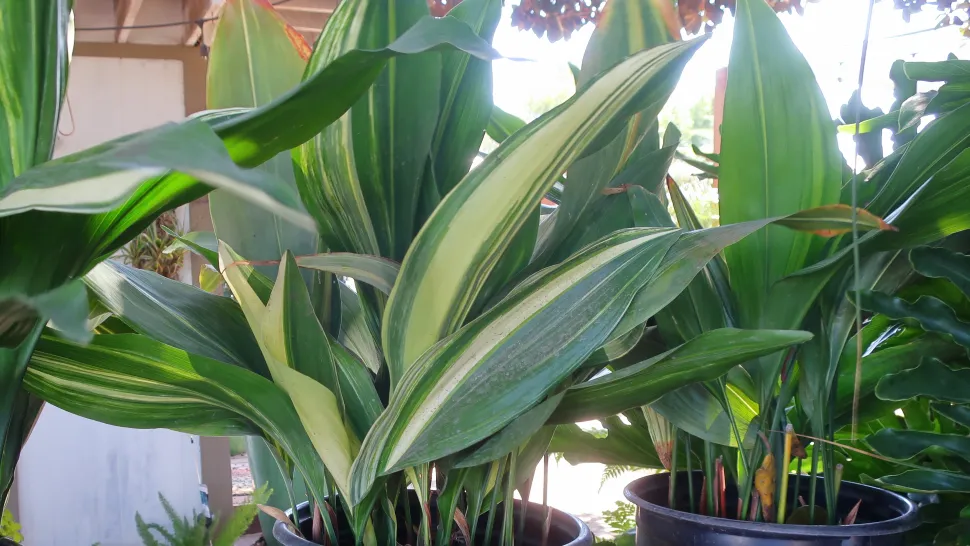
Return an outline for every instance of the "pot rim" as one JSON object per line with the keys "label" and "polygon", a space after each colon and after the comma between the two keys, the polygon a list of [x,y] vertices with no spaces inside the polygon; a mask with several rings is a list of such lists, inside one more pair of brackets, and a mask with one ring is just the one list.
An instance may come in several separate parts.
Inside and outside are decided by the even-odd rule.
{"label": "pot rim", "polygon": [[[588,525],[576,516],[568,512],[549,506],[554,518],[558,512],[559,518],[565,518],[571,525],[575,527],[575,536],[564,546],[591,544],[594,542],[592,533]],[[273,526],[273,536],[280,540],[279,534],[287,534],[295,538],[299,538],[292,531],[288,526],[281,521],[276,521]],[[541,509],[543,505],[532,501],[528,502],[530,509],[528,514],[534,513],[531,509],[537,507]],[[302,510],[304,506],[309,506],[309,501],[305,501],[295,506],[298,512]],[[293,508],[285,510],[285,515],[292,517]],[[515,503],[519,504],[523,502],[521,499],[515,499]],[[556,525],[555,518],[552,526]]]}
{"label": "pot rim", "polygon": [[872,494],[885,495],[893,499],[906,508],[902,514],[892,519],[876,522],[848,525],[796,525],[743,521],[689,513],[673,509],[646,501],[634,491],[643,488],[636,486],[662,477],[666,478],[667,473],[659,473],[638,478],[624,487],[624,496],[637,507],[666,517],[696,524],[727,530],[782,536],[797,535],[809,535],[822,537],[843,538],[862,536],[877,536],[895,534],[911,530],[919,525],[917,507],[912,501],[892,491],[850,481],[842,481],[840,494],[846,491],[867,491]]}

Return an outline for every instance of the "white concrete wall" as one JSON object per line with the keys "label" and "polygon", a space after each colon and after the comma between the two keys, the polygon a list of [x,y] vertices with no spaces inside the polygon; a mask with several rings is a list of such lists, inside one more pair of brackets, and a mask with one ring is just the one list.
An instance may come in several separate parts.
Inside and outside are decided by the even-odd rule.
{"label": "white concrete wall", "polygon": [[[16,483],[25,546],[140,546],[133,518],[137,510],[148,522],[167,522],[157,496],[161,491],[182,515],[200,509],[198,437],[165,430],[132,430],[105,425],[46,406],[21,456]],[[181,61],[73,57],[67,94],[70,106],[63,110],[55,154],[59,156],[78,151],[122,135],[184,118],[183,75]]]}

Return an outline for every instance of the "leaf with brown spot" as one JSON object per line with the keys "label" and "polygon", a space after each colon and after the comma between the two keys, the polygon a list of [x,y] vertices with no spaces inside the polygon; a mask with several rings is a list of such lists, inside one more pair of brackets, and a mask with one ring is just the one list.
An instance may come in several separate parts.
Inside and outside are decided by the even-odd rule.
{"label": "leaf with brown spot", "polygon": [[275,507],[261,504],[256,505],[261,511],[286,525],[299,537],[303,538],[299,530],[285,513],[281,510]]}

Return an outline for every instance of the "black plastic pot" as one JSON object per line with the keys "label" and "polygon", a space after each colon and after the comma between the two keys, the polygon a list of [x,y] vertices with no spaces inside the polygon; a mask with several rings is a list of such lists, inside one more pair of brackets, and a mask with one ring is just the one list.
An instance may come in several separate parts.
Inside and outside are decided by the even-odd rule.
{"label": "black plastic pot", "polygon": [[[668,474],[657,474],[638,479],[628,485],[625,490],[625,497],[639,507],[636,516],[636,546],[844,546],[900,546],[904,544],[903,534],[919,525],[916,506],[907,499],[894,493],[865,485],[842,481],[837,507],[839,515],[845,516],[860,498],[862,502],[855,524],[850,526],[798,525],[759,523],[697,515],[688,512],[689,500],[687,472],[680,472],[677,479],[678,489],[675,503],[677,510],[668,508]],[[737,489],[729,483],[726,492],[728,514],[737,512]],[[698,471],[693,476],[695,499],[699,500],[703,473]],[[799,494],[808,500],[810,483],[804,475],[801,481]],[[817,485],[817,502],[822,505],[824,497],[823,479],[819,477]],[[794,475],[789,482],[790,492],[794,485]]]}
{"label": "black plastic pot", "polygon": [[[593,536],[586,524],[574,516],[552,508],[552,519],[547,546],[593,546]],[[515,546],[539,546],[541,542],[543,518],[543,508],[541,504],[528,503],[525,528],[522,542],[517,542]],[[296,536],[283,522],[277,522],[273,529],[273,537],[284,546],[317,546],[314,542]],[[493,541],[484,542],[487,515],[482,516],[477,527],[476,540],[477,545],[497,543],[502,527],[504,513],[500,504],[493,527]],[[301,533],[305,536],[310,536],[312,522],[311,506],[306,502],[296,506]],[[349,529],[349,525],[342,511],[338,511],[339,546],[353,546],[354,538]],[[514,511],[517,523],[523,505],[520,500],[515,500]],[[416,500],[412,498],[415,509],[412,514],[420,514],[416,504]],[[438,511],[432,510],[434,520]],[[291,509],[286,513],[292,518]]]}

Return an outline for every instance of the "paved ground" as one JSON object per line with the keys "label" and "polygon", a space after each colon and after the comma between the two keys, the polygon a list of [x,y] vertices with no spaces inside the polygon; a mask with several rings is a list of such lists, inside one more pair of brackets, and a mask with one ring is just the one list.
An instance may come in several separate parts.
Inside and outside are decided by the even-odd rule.
{"label": "paved ground", "polygon": [[[627,483],[640,476],[645,475],[646,471],[625,474],[601,484],[602,473],[604,466],[600,464],[584,464],[573,466],[564,460],[556,462],[555,458],[550,458],[550,478],[549,501],[553,507],[574,514],[587,523],[597,537],[606,538],[611,536],[608,526],[603,523],[602,511],[613,509],[617,501],[624,500],[623,490]],[[254,486],[246,456],[239,455],[231,458],[233,496],[234,504],[238,505],[249,501]],[[541,502],[542,494],[542,471],[540,466],[537,473],[530,500]],[[252,546],[259,535],[242,538],[235,546]]]}

